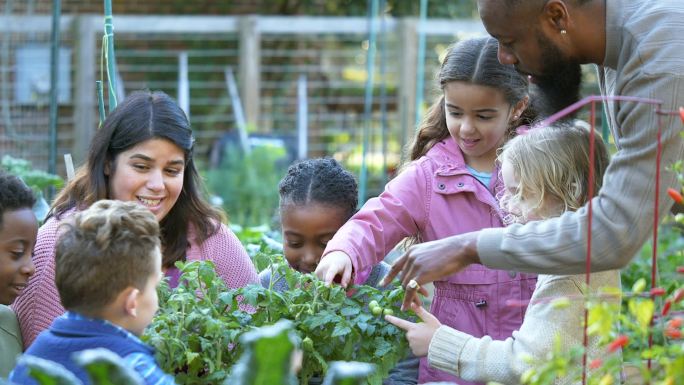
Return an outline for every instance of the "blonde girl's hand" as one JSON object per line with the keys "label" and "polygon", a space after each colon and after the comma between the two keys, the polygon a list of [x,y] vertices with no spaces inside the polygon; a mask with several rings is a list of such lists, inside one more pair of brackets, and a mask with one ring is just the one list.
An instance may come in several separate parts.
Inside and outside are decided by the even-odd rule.
{"label": "blonde girl's hand", "polygon": [[340,282],[341,286],[346,288],[350,282],[352,274],[352,266],[351,257],[342,251],[333,251],[333,252],[326,254],[320,261],[315,271],[315,275],[329,285],[331,285],[335,279],[336,275],[341,277]]}
{"label": "blonde girl's hand", "polygon": [[426,356],[428,353],[430,343],[434,334],[441,325],[440,321],[433,315],[427,311],[421,306],[412,303],[411,308],[423,322],[415,323],[390,315],[385,315],[385,320],[406,331],[406,337],[413,354],[419,357]]}

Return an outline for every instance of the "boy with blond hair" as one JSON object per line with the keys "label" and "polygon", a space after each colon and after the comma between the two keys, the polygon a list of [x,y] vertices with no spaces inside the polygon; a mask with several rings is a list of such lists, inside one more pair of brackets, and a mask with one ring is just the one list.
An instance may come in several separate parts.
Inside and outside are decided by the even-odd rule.
{"label": "boy with blond hair", "polygon": [[[56,265],[55,278],[62,304],[67,312],[55,320],[49,329],[41,333],[25,354],[50,360],[61,364],[71,371],[86,384],[90,384],[86,372],[72,361],[71,354],[83,350],[102,347],[112,351],[123,359],[125,364],[137,372],[147,385],[175,384],[173,377],[163,372],[155,361],[153,349],[142,342],[139,337],[152,319],[158,307],[157,286],[162,277],[159,226],[155,217],[148,209],[132,202],[101,200],[92,205],[89,209],[75,214],[72,221],[65,223],[56,250]],[[18,384],[35,384],[27,375],[27,367],[17,366],[9,379]]]}

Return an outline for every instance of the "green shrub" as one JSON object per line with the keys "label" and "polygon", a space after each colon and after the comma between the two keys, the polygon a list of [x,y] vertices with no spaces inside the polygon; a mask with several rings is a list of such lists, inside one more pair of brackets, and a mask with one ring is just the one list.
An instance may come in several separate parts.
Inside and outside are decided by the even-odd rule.
{"label": "green shrub", "polygon": [[407,352],[408,347],[403,331],[388,323],[380,316],[373,315],[368,307],[369,301],[376,301],[378,306],[391,309],[400,316],[408,317],[397,307],[403,297],[402,287],[384,291],[368,286],[358,286],[348,292],[338,285],[328,286],[310,274],[301,274],[289,268],[280,256],[276,256],[272,267],[277,272],[271,275],[286,281],[291,290],[282,292],[255,285],[237,289],[226,289],[225,284],[216,274],[210,262],[178,263],[183,274],[178,288],[170,290],[166,284],[160,287],[160,309],[143,338],[156,349],[157,359],[164,370],[175,374],[178,384],[208,384],[219,383],[228,377],[230,369],[243,351],[238,340],[242,334],[261,326],[271,325],[282,319],[290,320],[299,339],[303,341],[304,358],[300,378],[301,384],[306,384],[312,376],[322,376],[327,370],[329,361],[358,361],[376,364],[377,371],[368,378],[369,384],[380,384],[389,371]]}
{"label": "green shrub", "polygon": [[284,149],[271,146],[255,147],[250,154],[243,155],[237,148],[228,148],[219,168],[210,170],[206,174],[207,182],[210,192],[220,197],[223,202],[223,207],[227,213],[231,222],[247,226],[256,226],[266,224],[270,224],[278,204],[278,184],[285,171],[286,165],[279,166],[279,162],[285,157]]}

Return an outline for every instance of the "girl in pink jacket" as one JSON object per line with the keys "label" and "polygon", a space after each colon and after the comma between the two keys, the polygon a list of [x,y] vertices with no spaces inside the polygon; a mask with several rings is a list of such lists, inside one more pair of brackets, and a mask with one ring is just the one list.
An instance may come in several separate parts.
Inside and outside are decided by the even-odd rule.
{"label": "girl in pink jacket", "polygon": [[[495,197],[503,188],[496,163],[497,151],[513,133],[513,128],[533,118],[528,108],[528,80],[516,72],[513,66],[499,64],[497,57],[497,41],[491,38],[478,38],[460,42],[449,49],[440,70],[438,79],[443,95],[430,109],[420,128],[410,152],[411,161],[397,177],[388,183],[380,196],[369,200],[356,215],[339,230],[328,244],[316,272],[319,277],[331,283],[337,274],[342,276],[342,285],[348,284],[352,277],[355,282],[363,282],[372,267],[407,236],[424,242],[484,228],[502,226],[502,217]],[[431,311],[441,323],[475,336],[489,335],[496,339],[505,339],[521,326],[524,314],[524,308],[506,306],[506,300],[523,301],[530,299],[536,282],[535,276],[516,272],[491,270],[481,265],[472,265],[463,271],[436,283]],[[421,363],[418,382],[445,381],[472,384],[430,367],[424,359]]]}
{"label": "girl in pink jacket", "polygon": [[79,170],[76,176],[56,197],[47,220],[39,230],[33,258],[36,270],[27,287],[13,305],[18,317],[26,347],[64,311],[55,283],[55,246],[59,236],[58,229],[64,219],[102,199],[112,199],[137,202],[152,211],[160,223],[163,253],[162,267],[171,278],[171,285],[177,283],[177,270],[174,266],[175,261],[213,260],[218,273],[230,288],[241,287],[251,283],[258,283],[257,273],[249,257],[237,238],[221,221],[221,214],[203,199],[200,192],[201,184],[193,159],[193,136],[187,117],[174,101],[164,92],[133,92],[110,114],[92,139],[86,164]]}

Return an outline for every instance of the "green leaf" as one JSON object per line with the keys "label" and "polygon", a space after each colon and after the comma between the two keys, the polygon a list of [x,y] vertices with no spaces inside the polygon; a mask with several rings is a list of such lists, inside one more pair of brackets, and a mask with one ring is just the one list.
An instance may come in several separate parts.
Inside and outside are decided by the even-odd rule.
{"label": "green leaf", "polygon": [[57,363],[30,355],[24,355],[19,358],[17,365],[24,365],[27,367],[29,376],[35,379],[39,385],[82,385],[82,382],[63,366]]}
{"label": "green leaf", "polygon": [[318,313],[315,317],[309,317],[304,321],[307,326],[312,329],[337,321],[339,317],[332,314],[326,312]]}
{"label": "green leaf", "polygon": [[389,342],[386,340],[379,338],[375,338],[376,344],[376,350],[374,354],[374,356],[379,358],[382,357],[388,353],[393,350],[393,345]]}
{"label": "green leaf", "polygon": [[234,292],[232,291],[226,291],[222,293],[221,293],[218,298],[220,304],[222,304],[226,309],[227,307],[227,311],[231,311],[234,310],[235,300]]}
{"label": "green leaf", "polygon": [[375,369],[374,365],[365,363],[355,362],[341,362],[332,362],[324,381],[325,384],[336,385],[356,385],[364,383],[367,377],[374,373]]}
{"label": "green leaf", "polygon": [[602,305],[593,306],[589,309],[588,320],[588,335],[608,336],[612,328],[615,313],[608,306]]}
{"label": "green leaf", "polygon": [[185,358],[188,363],[192,363],[194,361],[199,357],[199,353],[188,351],[185,354]]}
{"label": "green leaf", "polygon": [[360,313],[361,309],[358,307],[343,307],[341,310],[341,315],[348,317],[356,315]]}
{"label": "green leaf", "polygon": [[72,358],[76,363],[85,369],[90,379],[92,384],[101,385],[138,385],[143,383],[140,375],[127,365],[121,357],[109,350],[104,348],[99,348],[95,349],[90,349],[75,353]]}
{"label": "green leaf", "polygon": [[243,292],[242,293],[245,303],[256,306],[258,302],[258,298],[261,293],[264,289],[259,285],[252,284],[254,285],[249,285],[243,288]]}
{"label": "green leaf", "polygon": [[332,334],[331,337],[341,337],[345,336],[350,333],[351,333],[351,328],[345,324],[340,323],[336,325]]}

